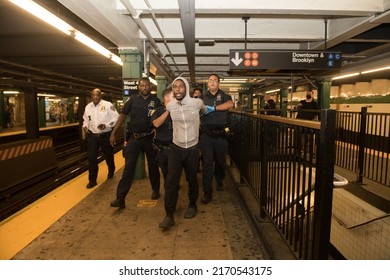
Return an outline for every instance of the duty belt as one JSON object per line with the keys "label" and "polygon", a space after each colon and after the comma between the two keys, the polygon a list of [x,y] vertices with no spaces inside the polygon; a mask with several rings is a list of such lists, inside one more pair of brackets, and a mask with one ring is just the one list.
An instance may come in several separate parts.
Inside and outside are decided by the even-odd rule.
{"label": "duty belt", "polygon": [[139,133],[133,132],[133,134],[134,138],[138,139],[143,138],[149,136],[150,136],[154,133],[152,132],[143,132]]}

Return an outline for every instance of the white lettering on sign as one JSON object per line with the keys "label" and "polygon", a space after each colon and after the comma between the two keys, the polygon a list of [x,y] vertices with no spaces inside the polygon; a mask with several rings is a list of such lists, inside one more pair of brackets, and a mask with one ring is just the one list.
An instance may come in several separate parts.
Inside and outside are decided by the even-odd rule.
{"label": "white lettering on sign", "polygon": [[319,56],[319,54],[317,53],[299,53],[293,52],[292,55],[292,62],[295,63],[306,63],[308,64],[316,62],[314,58],[318,58]]}

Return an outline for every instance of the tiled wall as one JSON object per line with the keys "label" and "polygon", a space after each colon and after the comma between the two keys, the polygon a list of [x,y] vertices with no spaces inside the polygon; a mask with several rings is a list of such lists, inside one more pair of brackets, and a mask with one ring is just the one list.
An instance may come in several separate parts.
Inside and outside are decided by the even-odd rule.
{"label": "tiled wall", "polygon": [[335,188],[333,194],[332,222],[331,227],[331,242],[340,252],[346,259],[368,259],[372,260],[383,259],[390,259],[390,216],[386,217],[367,224],[350,229],[345,228],[363,223],[384,215],[385,213],[341,188]]}

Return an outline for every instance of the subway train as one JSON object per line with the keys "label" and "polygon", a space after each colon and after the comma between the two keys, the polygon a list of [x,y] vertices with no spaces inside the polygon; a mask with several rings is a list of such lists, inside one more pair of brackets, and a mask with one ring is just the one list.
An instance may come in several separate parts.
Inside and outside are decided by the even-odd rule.
{"label": "subway train", "polygon": [[[329,243],[340,258],[389,259],[389,241],[385,239],[390,195],[389,159],[390,113],[390,48],[387,36],[390,32],[388,1],[358,1],[352,5],[330,8],[324,3],[297,3],[281,8],[276,3],[254,3],[250,1],[172,1],[84,1],[58,0],[15,1],[0,3],[0,42],[0,220],[5,220],[21,209],[86,171],[87,167],[85,136],[81,128],[83,110],[90,100],[90,90],[100,88],[105,99],[113,103],[119,113],[128,98],[137,92],[137,81],[142,77],[148,77],[153,85],[152,93],[161,99],[162,93],[177,76],[186,77],[192,88],[200,87],[206,95],[208,77],[211,73],[218,74],[221,89],[231,96],[236,105],[231,111],[233,135],[230,141],[229,158],[240,170],[240,184],[246,183],[257,202],[257,212],[249,215],[262,220],[268,217],[297,259],[321,259],[330,254],[330,250],[315,242]],[[335,189],[335,203],[340,211],[343,199],[356,202],[353,196],[378,202],[379,208],[356,222],[330,213],[322,213],[329,224],[319,224],[314,202],[322,188],[315,178],[323,178],[323,170],[333,174],[333,167],[348,179],[348,187]],[[302,123],[296,120],[296,104],[305,98],[307,89],[313,91],[322,118],[314,122]],[[377,251],[377,243],[367,255],[362,250],[347,250],[339,235],[372,241],[371,233],[379,228],[379,240],[387,250]],[[277,116],[269,116],[264,109],[264,95],[269,95],[276,103]],[[302,176],[303,193],[289,193],[293,189],[279,190],[277,186],[299,181]],[[333,141],[334,147],[326,157],[319,144],[322,140]],[[118,133],[116,151],[121,151],[121,142],[125,140],[126,126]],[[322,225],[330,235],[314,236]],[[326,134],[324,118],[335,125]],[[300,147],[297,139],[305,139],[306,149]],[[329,160],[334,163],[332,167],[321,165]],[[296,177],[281,176],[287,170]],[[330,234],[330,223],[338,234]],[[263,137],[273,139],[274,143],[264,142]],[[262,150],[262,145],[270,145],[269,151]],[[283,191],[288,197],[277,197]],[[353,205],[349,203],[347,211],[352,211]],[[310,188],[317,183],[315,192]]]}

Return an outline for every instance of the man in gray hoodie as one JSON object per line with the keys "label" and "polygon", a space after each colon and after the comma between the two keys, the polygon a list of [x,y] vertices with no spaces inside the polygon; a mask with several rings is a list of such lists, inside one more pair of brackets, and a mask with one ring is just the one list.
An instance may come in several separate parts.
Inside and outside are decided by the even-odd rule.
{"label": "man in gray hoodie", "polygon": [[189,187],[189,205],[183,217],[189,219],[194,218],[197,213],[197,201],[199,193],[199,187],[197,178],[197,174],[199,154],[198,145],[200,121],[200,114],[207,114],[214,111],[214,107],[205,105],[201,99],[191,98],[189,94],[189,86],[188,82],[185,78],[179,77],[174,80],[172,88],[173,88],[174,100],[168,103],[166,109],[169,113],[171,117],[173,126],[173,142],[168,160],[168,169],[167,186],[165,191],[164,204],[166,212],[165,218],[159,225],[160,228],[167,229],[175,224],[173,215],[176,208],[179,192],[179,185],[183,167],[185,172]]}

